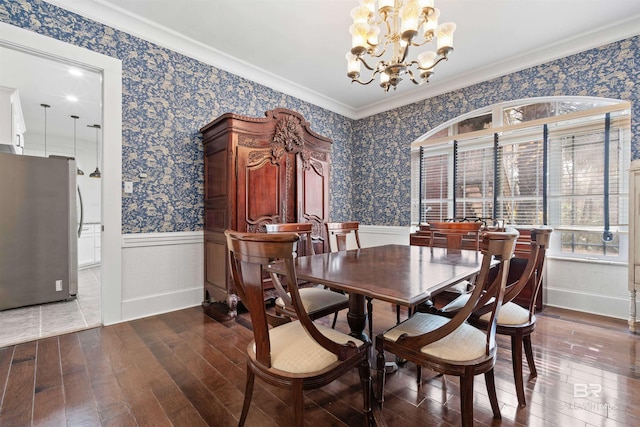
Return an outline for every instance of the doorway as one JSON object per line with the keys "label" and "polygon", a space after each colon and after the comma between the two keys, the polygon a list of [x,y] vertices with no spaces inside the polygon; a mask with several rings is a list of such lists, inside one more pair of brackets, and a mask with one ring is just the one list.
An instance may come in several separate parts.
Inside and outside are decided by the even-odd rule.
{"label": "doorway", "polygon": [[[54,61],[67,67],[71,65],[82,70],[90,71],[99,76],[100,84],[98,92],[102,105],[98,120],[89,120],[93,123],[76,123],[78,144],[82,138],[80,130],[89,132],[88,140],[93,147],[100,145],[99,149],[86,154],[82,167],[87,181],[89,174],[100,168],[101,177],[90,184],[99,187],[101,196],[90,208],[98,212],[99,220],[94,225],[94,235],[100,236],[99,241],[94,240],[94,263],[83,270],[91,270],[100,284],[98,295],[100,309],[97,323],[106,325],[118,322],[121,317],[121,206],[121,188],[122,80],[122,65],[120,60],[0,22],[0,47],[10,49]],[[97,137],[95,127],[88,128],[88,124],[102,124],[101,128]],[[82,147],[79,143],[76,147],[79,161],[83,155]],[[72,129],[72,118],[68,117],[67,128]],[[3,56],[2,65],[3,73],[7,65]],[[47,132],[50,132],[49,125],[54,126],[49,121]],[[95,275],[97,265],[100,273]],[[51,141],[47,135],[47,144]]]}
{"label": "doorway", "polygon": [[[10,140],[1,139],[3,151],[12,153],[16,156],[42,157],[59,156],[75,158],[77,173],[70,178],[77,201],[77,245],[73,245],[68,256],[77,262],[78,287],[75,299],[7,310],[0,312],[0,346],[101,325],[101,296],[101,197],[99,132],[102,127],[102,73],[65,61],[38,55],[14,48],[0,47],[2,70],[0,74],[0,87],[3,91],[2,106],[10,109],[11,122],[1,124],[14,132]],[[14,286],[31,286],[26,283],[15,283]]]}

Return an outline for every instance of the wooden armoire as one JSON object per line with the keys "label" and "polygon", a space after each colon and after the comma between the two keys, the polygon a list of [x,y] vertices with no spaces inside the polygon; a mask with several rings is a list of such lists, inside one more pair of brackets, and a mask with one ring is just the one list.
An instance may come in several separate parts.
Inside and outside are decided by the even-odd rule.
{"label": "wooden armoire", "polygon": [[230,315],[234,317],[238,300],[231,279],[227,262],[228,257],[224,233],[226,229],[248,232],[265,232],[265,224],[297,222],[312,222],[314,236],[320,237],[318,251],[325,250],[326,238],[323,223],[329,219],[329,175],[331,140],[312,131],[309,124],[299,113],[287,109],[279,108],[265,112],[265,118],[248,117],[230,113],[224,114],[202,128],[204,151],[204,221],[205,230],[204,295],[205,303],[223,301],[227,303]]}

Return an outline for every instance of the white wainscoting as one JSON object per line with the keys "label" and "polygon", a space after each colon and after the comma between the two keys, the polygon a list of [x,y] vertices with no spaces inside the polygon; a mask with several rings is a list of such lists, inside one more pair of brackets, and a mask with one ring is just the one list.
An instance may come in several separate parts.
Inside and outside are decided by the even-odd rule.
{"label": "white wainscoting", "polygon": [[628,272],[626,264],[575,260],[547,257],[544,287],[544,304],[551,306],[558,307],[623,319],[628,319],[629,299],[629,293],[627,288]]}
{"label": "white wainscoting", "polygon": [[362,223],[359,227],[359,234],[362,247],[380,246],[381,245],[390,244],[409,245],[409,236],[412,231],[411,227],[362,225]]}
{"label": "white wainscoting", "polygon": [[[203,298],[203,232],[125,234],[122,238],[122,273],[122,321],[133,319],[200,305]],[[546,264],[544,296],[545,305],[564,308],[617,318],[626,319],[628,314],[627,268],[625,264],[587,262],[549,257]],[[360,225],[360,239],[363,247],[391,244],[408,245],[412,227],[372,226]]]}
{"label": "white wainscoting", "polygon": [[126,234],[122,235],[122,316],[121,321],[125,321],[157,314],[200,305],[203,299],[203,244],[204,236],[203,232],[175,232],[173,233],[158,233]]}

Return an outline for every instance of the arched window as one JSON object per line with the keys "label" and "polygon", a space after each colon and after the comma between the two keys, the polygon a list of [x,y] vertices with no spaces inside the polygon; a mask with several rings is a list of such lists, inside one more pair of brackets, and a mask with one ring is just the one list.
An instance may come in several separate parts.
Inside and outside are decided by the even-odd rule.
{"label": "arched window", "polygon": [[438,220],[468,218],[493,218],[515,226],[551,225],[555,230],[550,255],[626,262],[627,254],[628,197],[628,171],[630,159],[630,106],[628,102],[599,98],[552,97],[528,99],[499,104],[469,113],[434,128],[412,144],[412,220],[415,224]]}

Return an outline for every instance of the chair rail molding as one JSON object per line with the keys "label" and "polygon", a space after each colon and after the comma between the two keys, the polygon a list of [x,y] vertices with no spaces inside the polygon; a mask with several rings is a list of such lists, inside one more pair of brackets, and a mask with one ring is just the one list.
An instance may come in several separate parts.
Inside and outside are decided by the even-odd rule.
{"label": "chair rail molding", "polygon": [[122,235],[122,247],[125,248],[137,247],[160,246],[182,244],[191,244],[198,243],[203,244],[204,240],[204,231],[194,231],[192,232],[174,232],[152,233],[130,233]]}

